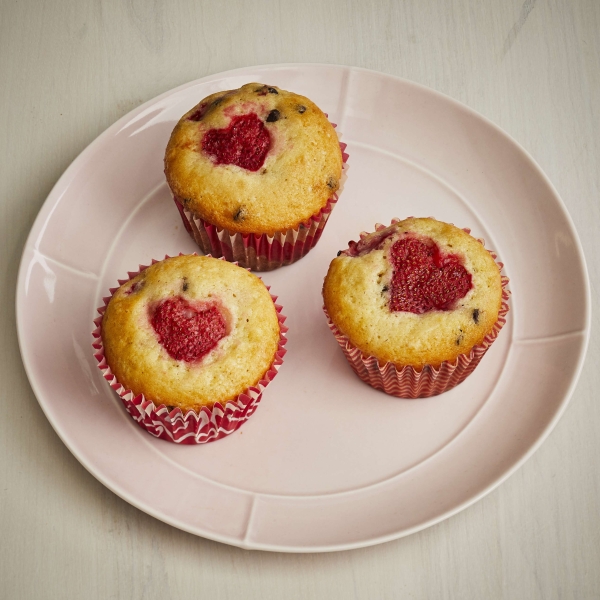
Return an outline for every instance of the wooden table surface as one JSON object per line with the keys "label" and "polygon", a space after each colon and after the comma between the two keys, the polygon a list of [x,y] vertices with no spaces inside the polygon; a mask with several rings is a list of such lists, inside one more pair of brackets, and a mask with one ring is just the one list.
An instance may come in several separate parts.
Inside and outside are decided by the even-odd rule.
{"label": "wooden table surface", "polygon": [[145,101],[180,84],[213,73],[247,65],[294,62],[340,63],[373,69],[419,82],[465,103],[503,128],[530,152],[555,185],[575,222],[587,259],[594,305],[600,280],[600,3],[596,0],[515,0],[482,2],[463,0],[304,0],[241,1],[177,0],[170,2],[66,0],[0,0],[0,274],[3,292],[0,307],[0,387],[4,417],[0,422],[0,599],[84,598],[192,598],[309,599],[387,598],[566,599],[600,598],[600,409],[598,398],[600,347],[596,313],[585,366],[569,407],[552,434],[530,460],[496,490],[463,512],[418,534],[374,547],[330,554],[292,555],[243,550],[195,537],[156,520],[120,499],[89,474],[64,446],[44,416],[28,383],[18,351],[14,306],[18,263],[29,229],[52,186],[81,150],[118,118]]}

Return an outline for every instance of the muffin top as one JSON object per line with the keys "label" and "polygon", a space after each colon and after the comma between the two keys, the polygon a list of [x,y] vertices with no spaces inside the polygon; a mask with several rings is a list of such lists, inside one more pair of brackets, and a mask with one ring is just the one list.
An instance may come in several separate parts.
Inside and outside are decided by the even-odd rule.
{"label": "muffin top", "polygon": [[365,236],[358,243],[353,242],[331,262],[323,287],[325,307],[333,323],[363,353],[400,366],[410,365],[417,368],[427,364],[435,366],[469,352],[473,346],[481,343],[497,321],[502,299],[502,287],[499,267],[483,244],[458,227],[429,218],[410,218]]}
{"label": "muffin top", "polygon": [[250,83],[236,90],[218,92],[207,97],[182,117],[172,132],[165,154],[165,173],[170,188],[179,201],[195,215],[219,227],[235,232],[269,234],[297,227],[319,212],[338,189],[342,171],[342,155],[335,130],[323,112],[308,98],[270,86],[257,83]]}
{"label": "muffin top", "polygon": [[153,265],[120,287],[111,298],[103,317],[101,331],[106,360],[117,380],[125,387],[155,403],[197,411],[206,406],[231,400],[250,387],[256,385],[271,366],[278,348],[280,329],[276,310],[268,290],[260,279],[244,269],[222,260],[191,255],[170,258]]}

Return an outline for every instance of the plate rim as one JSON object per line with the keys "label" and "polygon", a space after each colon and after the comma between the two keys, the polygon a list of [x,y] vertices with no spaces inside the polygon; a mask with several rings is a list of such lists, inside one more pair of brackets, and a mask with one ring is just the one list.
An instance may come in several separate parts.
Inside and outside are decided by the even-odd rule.
{"label": "plate rim", "polygon": [[[550,180],[532,156],[519,142],[493,122],[467,105],[439,91],[417,82],[399,76],[361,67],[331,63],[274,63],[259,65],[251,65],[214,73],[182,84],[153,97],[134,108],[118,119],[87,144],[62,173],[55,183],[38,211],[25,241],[20,258],[16,284],[15,309],[18,346],[24,368],[31,388],[44,414],[61,441],[84,468],[96,479],[115,494],[133,506],[159,520],[184,531],[211,540],[246,549],[293,553],[332,552],[361,548],[384,543],[410,535],[443,521],[474,504],[498,487],[520,468],[539,448],[548,437],[564,414],[579,381],[589,346],[591,331],[591,287],[586,259],[578,232],[563,200]],[[103,473],[99,473],[69,444],[67,436],[47,410],[42,399],[44,395],[26,359],[23,328],[24,319],[21,299],[24,292],[27,254],[29,249],[35,251],[35,238],[61,197],[56,194],[78,170],[80,165],[99,143],[149,107],[188,88],[213,80],[235,76],[254,70],[297,69],[303,68],[330,68],[361,72],[394,80],[406,86],[415,88],[437,97],[483,122],[513,146],[551,191],[572,236],[583,274],[585,321],[579,355],[570,383],[558,408],[552,418],[526,452],[500,476],[482,490],[451,509],[429,520],[399,532],[353,542],[323,546],[285,546],[252,542],[236,539],[210,531],[200,532],[168,515],[163,514],[123,490],[116,483],[108,481]]]}

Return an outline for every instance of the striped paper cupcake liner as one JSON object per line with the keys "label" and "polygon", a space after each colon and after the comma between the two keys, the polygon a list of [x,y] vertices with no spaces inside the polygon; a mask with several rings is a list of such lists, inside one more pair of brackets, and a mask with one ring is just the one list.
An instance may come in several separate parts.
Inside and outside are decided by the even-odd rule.
{"label": "striped paper cupcake liner", "polygon": [[[439,366],[426,365],[419,369],[411,366],[396,366],[393,362],[379,361],[376,357],[366,355],[351,342],[335,325],[324,307],[329,327],[354,371],[360,379],[374,388],[381,390],[388,394],[402,398],[419,398],[435,396],[447,391],[464,381],[475,369],[506,323],[509,306],[508,302],[510,295],[508,277],[501,275],[502,297],[498,318],[491,330],[480,344],[473,346],[469,353],[459,355],[455,360],[442,362]],[[496,252],[488,250],[501,271],[505,265],[498,261]],[[384,230],[386,226],[377,223],[376,231]],[[485,240],[476,238],[483,246]],[[463,228],[465,232],[470,234],[471,229]],[[393,219],[392,225],[400,220]],[[368,234],[362,233],[361,239]]]}
{"label": "striped paper cupcake liner", "polygon": [[[280,330],[278,347],[271,365],[260,381],[235,398],[223,404],[217,402],[211,407],[204,407],[198,412],[190,410],[185,413],[179,408],[168,407],[163,404],[157,406],[141,394],[136,394],[131,390],[125,388],[117,379],[107,364],[101,335],[102,321],[107,306],[114,292],[120,288],[110,288],[110,295],[103,298],[104,304],[96,310],[101,315],[94,320],[93,342],[94,354],[104,378],[118,395],[128,413],[140,427],[155,437],[179,444],[201,444],[214,441],[233,433],[254,414],[261,399],[263,391],[276,375],[283,362],[285,353],[286,333],[288,329],[284,324],[286,318],[282,313],[282,307],[276,303],[277,297],[271,295],[277,314]],[[119,287],[136,276],[151,265],[139,265],[139,271],[128,272],[128,277],[118,281]],[[159,262],[153,259],[151,264]]]}

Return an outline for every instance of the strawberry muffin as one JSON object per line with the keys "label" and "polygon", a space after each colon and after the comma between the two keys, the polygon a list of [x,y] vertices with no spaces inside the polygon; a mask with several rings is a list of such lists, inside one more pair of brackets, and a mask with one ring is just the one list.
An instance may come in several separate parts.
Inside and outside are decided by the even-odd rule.
{"label": "strawberry muffin", "polygon": [[183,443],[200,443],[222,437],[235,430],[253,413],[263,388],[275,374],[283,355],[283,318],[268,290],[260,279],[246,270],[222,260],[206,257],[181,255],[155,263],[121,284],[109,299],[95,333],[99,360],[107,378],[125,402],[127,408],[140,425],[159,437]]}
{"label": "strawberry muffin", "polygon": [[308,98],[278,88],[257,83],[250,83],[236,90],[218,92],[204,99],[181,118],[172,132],[165,154],[165,175],[186,228],[204,252],[238,262],[242,266],[256,270],[268,270],[291,263],[305,255],[317,242],[335,202],[346,158],[333,126],[322,111]]}
{"label": "strawberry muffin", "polygon": [[431,218],[410,218],[403,221],[394,221],[390,227],[379,226],[374,233],[362,235],[359,243],[353,242],[331,262],[323,287],[324,307],[330,321],[330,326],[356,373],[372,386],[399,397],[419,397],[436,395],[460,383],[471,373],[505,322],[508,305],[507,279],[501,276],[501,264],[496,263],[495,256],[466,231]]}

